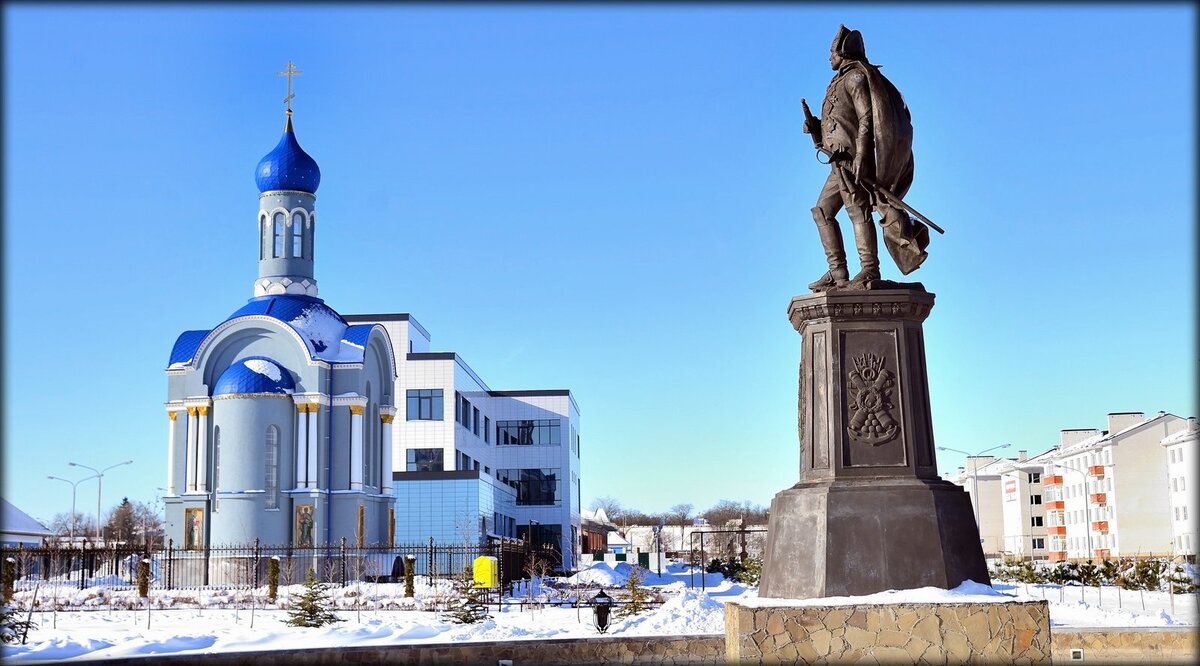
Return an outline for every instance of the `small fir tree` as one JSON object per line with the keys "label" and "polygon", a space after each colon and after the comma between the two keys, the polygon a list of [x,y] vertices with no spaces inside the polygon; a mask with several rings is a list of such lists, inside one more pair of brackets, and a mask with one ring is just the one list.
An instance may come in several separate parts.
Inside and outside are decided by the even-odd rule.
{"label": "small fir tree", "polygon": [[280,563],[278,555],[268,559],[268,599],[274,603],[277,597],[280,573]]}
{"label": "small fir tree", "polygon": [[650,602],[648,593],[640,586],[644,576],[641,566],[633,565],[630,570],[629,576],[625,587],[628,594],[628,600],[616,608],[613,614],[616,619],[622,619],[639,614],[649,609]]}
{"label": "small fir tree", "polygon": [[330,602],[328,590],[329,586],[318,581],[314,572],[311,567],[307,572],[303,591],[293,608],[288,611],[289,618],[285,622],[291,626],[312,627],[318,627],[341,621],[330,609]]}
{"label": "small fir tree", "polygon": [[7,644],[14,643],[23,643],[25,637],[30,629],[36,627],[36,623],[23,619],[18,609],[6,603],[0,606],[0,642]]}
{"label": "small fir tree", "polygon": [[486,605],[486,589],[475,587],[473,577],[469,569],[464,574],[454,579],[455,596],[449,603],[447,609],[447,615],[452,622],[463,624],[471,624],[479,622],[489,617]]}

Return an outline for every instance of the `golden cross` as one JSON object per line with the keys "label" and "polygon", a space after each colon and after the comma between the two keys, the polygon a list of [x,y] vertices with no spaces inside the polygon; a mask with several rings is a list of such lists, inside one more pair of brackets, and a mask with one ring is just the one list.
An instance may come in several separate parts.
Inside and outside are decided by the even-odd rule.
{"label": "golden cross", "polygon": [[276,74],[282,76],[287,76],[288,82],[288,93],[284,100],[287,107],[287,112],[290,116],[292,111],[291,108],[290,103],[294,96],[292,89],[292,76],[304,74],[303,72],[296,69],[293,63],[289,60],[286,70]]}

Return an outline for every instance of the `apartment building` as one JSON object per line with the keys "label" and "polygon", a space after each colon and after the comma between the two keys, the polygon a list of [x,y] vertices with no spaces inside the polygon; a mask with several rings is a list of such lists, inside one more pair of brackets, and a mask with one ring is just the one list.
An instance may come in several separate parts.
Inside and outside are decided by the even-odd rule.
{"label": "apartment building", "polygon": [[1186,428],[1164,438],[1160,443],[1165,451],[1170,491],[1171,517],[1174,548],[1177,554],[1194,557],[1200,545],[1197,541],[1200,524],[1200,513],[1196,504],[1197,492],[1200,488],[1198,474],[1197,442],[1200,438],[1200,429],[1196,417],[1188,418]]}
{"label": "apartment building", "polygon": [[1048,560],[1084,559],[1155,554],[1194,554],[1197,546],[1193,489],[1197,487],[1195,421],[1164,412],[1148,417],[1142,412],[1115,412],[1107,415],[1107,429],[1062,429],[1058,445],[1032,458],[1022,452],[1015,458],[979,462],[971,459],[950,479],[971,493],[978,488],[978,521],[986,553]]}

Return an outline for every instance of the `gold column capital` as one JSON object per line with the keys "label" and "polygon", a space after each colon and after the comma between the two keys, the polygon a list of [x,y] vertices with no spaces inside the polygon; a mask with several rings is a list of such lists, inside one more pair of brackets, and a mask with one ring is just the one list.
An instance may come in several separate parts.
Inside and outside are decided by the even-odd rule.
{"label": "gold column capital", "polygon": [[178,415],[178,411],[174,410],[172,410],[167,412],[167,415],[170,421],[175,421]]}
{"label": "gold column capital", "polygon": [[380,414],[380,419],[382,423],[386,424],[390,424],[394,422],[395,415],[391,414]]}
{"label": "gold column capital", "polygon": [[205,405],[195,407],[197,411],[200,416],[207,416],[209,411],[209,406]]}
{"label": "gold column capital", "polygon": [[197,407],[191,406],[190,406],[186,408],[189,416],[195,416],[198,414]]}
{"label": "gold column capital", "polygon": [[353,404],[348,406],[350,411],[353,415],[363,415],[365,411],[365,407],[361,405],[355,405]]}

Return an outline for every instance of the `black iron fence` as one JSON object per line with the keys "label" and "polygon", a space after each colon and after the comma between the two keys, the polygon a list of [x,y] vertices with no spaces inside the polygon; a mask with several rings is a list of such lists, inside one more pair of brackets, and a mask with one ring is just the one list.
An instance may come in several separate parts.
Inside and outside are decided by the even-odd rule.
{"label": "black iron fence", "polygon": [[[336,543],[307,546],[254,544],[215,546],[202,549],[180,549],[171,542],[157,548],[136,544],[48,544],[40,546],[0,547],[0,567],[11,568],[19,589],[40,583],[68,584],[82,590],[93,586],[116,590],[136,588],[139,562],[149,559],[150,589],[171,590],[211,587],[251,589],[267,585],[269,560],[279,560],[279,586],[303,583],[310,568],[319,580],[340,587],[360,581],[403,582],[406,569],[411,566],[414,575],[445,579],[459,577],[472,570],[474,560],[481,556],[496,557],[501,585],[507,588],[513,581],[526,577],[527,562],[533,553],[524,541],[503,538],[484,544],[437,544],[432,538],[421,544],[358,546],[343,539]],[[537,551],[539,558],[549,555]]]}

